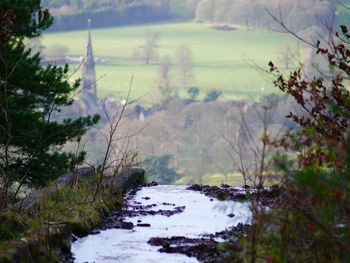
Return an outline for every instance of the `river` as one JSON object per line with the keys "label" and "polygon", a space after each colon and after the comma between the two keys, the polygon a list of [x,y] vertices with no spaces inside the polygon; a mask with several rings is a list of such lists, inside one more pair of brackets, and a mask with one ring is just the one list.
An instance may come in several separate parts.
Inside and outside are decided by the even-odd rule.
{"label": "river", "polygon": [[[115,262],[132,263],[157,263],[161,262],[174,263],[188,263],[199,262],[195,259],[179,254],[167,254],[158,252],[159,247],[152,246],[146,243],[151,237],[168,237],[175,236],[200,237],[204,234],[209,234],[221,231],[228,227],[237,225],[239,223],[249,223],[251,214],[247,203],[228,201],[219,201],[208,197],[202,194],[190,190],[186,190],[186,186],[154,186],[143,188],[130,200],[131,204],[153,205],[150,209],[158,210],[161,209],[168,210],[174,208],[168,206],[171,204],[178,206],[186,206],[183,212],[169,217],[161,215],[151,215],[132,217],[126,217],[124,221],[133,222],[135,226],[139,222],[150,224],[151,227],[136,227],[132,230],[118,229],[111,229],[102,231],[96,235],[92,235],[79,239],[72,244],[72,252],[75,258],[75,262],[86,262],[111,263]],[[227,215],[234,214],[232,218]]]}

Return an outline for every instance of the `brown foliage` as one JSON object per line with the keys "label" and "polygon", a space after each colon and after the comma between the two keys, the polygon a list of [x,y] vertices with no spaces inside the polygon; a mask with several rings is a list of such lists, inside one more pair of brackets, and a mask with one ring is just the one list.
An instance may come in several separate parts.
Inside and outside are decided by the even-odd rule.
{"label": "brown foliage", "polygon": [[10,34],[8,29],[12,24],[15,17],[14,13],[10,10],[7,10],[0,13],[0,41],[5,42],[9,40]]}

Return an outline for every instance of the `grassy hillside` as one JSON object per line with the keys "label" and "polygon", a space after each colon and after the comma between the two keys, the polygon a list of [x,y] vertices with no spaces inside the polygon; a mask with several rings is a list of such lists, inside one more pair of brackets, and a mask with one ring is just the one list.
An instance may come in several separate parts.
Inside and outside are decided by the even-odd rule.
{"label": "grassy hillside", "polygon": [[[161,24],[92,30],[94,52],[96,57],[109,59],[107,64],[97,66],[97,76],[105,75],[98,83],[100,97],[108,95],[118,96],[125,94],[132,74],[134,74],[133,92],[131,96],[136,97],[146,94],[145,100],[151,102],[157,99],[152,91],[156,89],[157,70],[160,65],[155,61],[148,65],[143,62],[132,59],[133,48],[143,45],[145,33],[151,31],[161,32],[159,51],[160,55],[170,55],[175,62],[175,50],[178,45],[186,44],[191,47],[194,58],[196,80],[192,84],[200,87],[203,95],[207,89],[215,88],[223,91],[223,99],[230,99],[240,97],[254,97],[277,91],[254,69],[248,65],[245,58],[249,58],[262,67],[267,68],[267,63],[271,60],[277,61],[277,53],[279,48],[287,43],[296,45],[293,39],[287,35],[273,32],[237,30],[231,31],[222,31],[211,29],[208,25],[189,23],[174,23],[170,24]],[[75,32],[52,33],[43,36],[43,46],[48,47],[58,44],[64,45],[69,48],[69,55],[84,55],[87,36],[86,31],[73,31]],[[75,76],[80,78],[80,71]],[[174,83],[176,78],[174,73]]]}

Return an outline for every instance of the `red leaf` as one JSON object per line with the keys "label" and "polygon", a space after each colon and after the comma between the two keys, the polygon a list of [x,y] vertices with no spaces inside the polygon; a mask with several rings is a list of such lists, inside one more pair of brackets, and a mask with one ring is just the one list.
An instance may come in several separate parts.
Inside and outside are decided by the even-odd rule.
{"label": "red leaf", "polygon": [[342,193],[338,191],[335,192],[335,197],[338,202],[341,201],[342,195]]}

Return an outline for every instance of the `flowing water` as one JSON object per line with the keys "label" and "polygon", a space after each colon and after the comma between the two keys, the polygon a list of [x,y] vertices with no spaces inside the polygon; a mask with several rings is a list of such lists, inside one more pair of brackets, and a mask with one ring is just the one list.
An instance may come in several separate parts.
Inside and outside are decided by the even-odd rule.
{"label": "flowing water", "polygon": [[[195,259],[179,254],[168,254],[158,252],[159,247],[152,246],[147,244],[148,240],[153,237],[169,237],[173,236],[200,237],[204,234],[209,234],[221,231],[228,227],[237,225],[239,223],[249,223],[251,214],[247,203],[236,202],[232,201],[220,201],[211,199],[202,194],[190,190],[186,190],[186,186],[156,186],[143,188],[132,198],[131,203],[146,205],[157,204],[151,209],[156,210],[162,209],[167,210],[173,209],[165,203],[175,204],[177,206],[186,206],[184,212],[168,217],[160,215],[131,217],[131,218],[126,217],[124,221],[133,222],[136,226],[138,219],[145,223],[149,223],[151,227],[136,227],[132,230],[116,229],[105,230],[96,235],[91,235],[80,239],[73,243],[72,250],[76,262],[86,262],[111,263],[115,262],[132,263],[157,263],[162,262],[173,263],[186,263],[199,262]],[[232,218],[227,216],[232,213],[236,216]]]}

